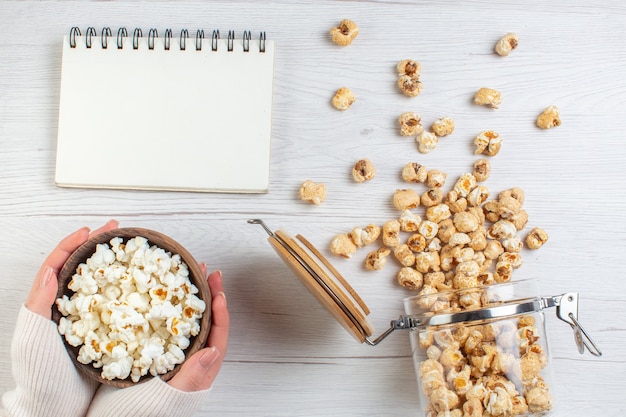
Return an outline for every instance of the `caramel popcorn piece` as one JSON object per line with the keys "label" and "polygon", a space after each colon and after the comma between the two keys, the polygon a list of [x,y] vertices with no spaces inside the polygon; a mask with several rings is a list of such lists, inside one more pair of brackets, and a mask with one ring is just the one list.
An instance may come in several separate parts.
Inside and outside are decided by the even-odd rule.
{"label": "caramel popcorn piece", "polygon": [[335,236],[332,240],[330,244],[330,249],[332,254],[345,258],[350,258],[356,251],[357,247],[351,238],[348,234],[340,234]]}
{"label": "caramel popcorn piece", "polygon": [[546,243],[548,239],[548,235],[546,231],[538,227],[534,227],[529,233],[526,238],[526,244],[529,249],[538,249]]}
{"label": "caramel popcorn piece", "polygon": [[421,153],[428,153],[435,149],[438,143],[438,138],[433,132],[424,131],[416,137],[416,141],[418,146],[418,151]]}
{"label": "caramel popcorn piece", "polygon": [[396,67],[399,76],[405,75],[419,77],[421,74],[421,65],[416,61],[410,59],[406,59],[399,62]]}
{"label": "caramel popcorn piece", "polygon": [[390,220],[385,222],[382,228],[382,236],[383,244],[388,247],[394,247],[399,245],[400,229],[400,222],[397,220]]}
{"label": "caramel popcorn piece", "polygon": [[349,109],[352,104],[356,101],[356,99],[353,93],[348,87],[342,87],[337,90],[335,94],[331,100],[331,104],[338,110],[345,110]]}
{"label": "caramel popcorn piece", "polygon": [[408,289],[413,290],[418,290],[422,287],[423,283],[423,275],[419,272],[413,268],[409,267],[403,267],[397,274],[397,280],[400,285]]}
{"label": "caramel popcorn piece", "polygon": [[474,96],[474,103],[478,105],[486,106],[490,107],[494,109],[498,109],[502,101],[501,94],[498,90],[483,87],[476,92]]}
{"label": "caramel popcorn piece", "polygon": [[413,209],[419,206],[420,202],[420,196],[415,190],[411,189],[399,189],[394,193],[393,200],[393,205],[399,210],[403,211],[409,209]]}
{"label": "caramel popcorn piece", "polygon": [[310,202],[316,205],[319,205],[323,203],[326,197],[326,188],[325,184],[321,183],[316,183],[310,180],[306,180],[301,186],[299,190],[299,194],[302,201]]}
{"label": "caramel popcorn piece", "polygon": [[427,177],[427,169],[422,165],[416,162],[412,162],[407,164],[403,168],[401,174],[404,181],[410,183],[422,183],[426,181]]}
{"label": "caramel popcorn piece", "polygon": [[475,137],[474,142],[476,147],[475,154],[485,154],[489,156],[494,156],[498,154],[501,148],[502,140],[499,135],[499,134],[492,130],[487,130],[489,131],[484,131]]}
{"label": "caramel popcorn piece", "polygon": [[517,34],[513,33],[507,33],[501,38],[497,41],[494,48],[497,54],[504,57],[509,55],[513,50],[517,48],[519,42],[519,38]]}
{"label": "caramel popcorn piece", "polygon": [[412,112],[405,112],[400,115],[398,119],[399,124],[400,128],[400,134],[403,136],[415,136],[421,133],[423,129],[420,116],[416,113]]}
{"label": "caramel popcorn piece", "polygon": [[482,182],[486,181],[489,177],[491,168],[489,160],[485,159],[480,159],[475,161],[473,167],[473,172],[472,172],[477,182]]}
{"label": "caramel popcorn piece", "polygon": [[450,117],[446,116],[437,120],[432,124],[431,129],[435,135],[439,137],[443,137],[449,135],[453,132],[455,127],[454,120]]}
{"label": "caramel popcorn piece", "polygon": [[330,34],[334,43],[341,46],[346,46],[351,44],[358,34],[359,29],[356,23],[351,20],[347,19],[343,19],[337,27],[330,28]]}
{"label": "caramel popcorn piece", "polygon": [[368,159],[362,159],[356,162],[352,170],[352,176],[355,181],[360,183],[371,180],[375,175],[376,171],[374,166],[372,162]]}
{"label": "caramel popcorn piece", "polygon": [[537,126],[543,129],[548,129],[562,125],[561,124],[559,110],[556,106],[552,105],[545,109],[538,117],[536,121]]}
{"label": "caramel popcorn piece", "polygon": [[381,233],[381,229],[378,225],[370,224],[365,227],[356,227],[351,231],[350,236],[355,245],[359,248],[370,244],[377,240]]}
{"label": "caramel popcorn piece", "polygon": [[365,265],[366,269],[371,270],[379,270],[383,268],[386,264],[387,260],[387,256],[392,252],[387,247],[382,247],[377,250],[370,252],[367,256],[365,261]]}
{"label": "caramel popcorn piece", "polygon": [[410,97],[414,97],[420,94],[423,88],[423,85],[419,78],[415,76],[410,76],[405,74],[400,76],[398,80],[397,84],[400,89],[405,95]]}

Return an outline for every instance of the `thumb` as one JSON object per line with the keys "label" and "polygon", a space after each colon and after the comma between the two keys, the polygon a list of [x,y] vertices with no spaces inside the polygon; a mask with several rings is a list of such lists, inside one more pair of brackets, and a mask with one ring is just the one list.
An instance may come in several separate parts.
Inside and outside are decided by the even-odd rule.
{"label": "thumb", "polygon": [[39,270],[33,284],[31,290],[25,303],[26,308],[33,312],[42,316],[47,319],[51,319],[51,308],[56,299],[58,284],[56,275],[52,267],[45,265]]}
{"label": "thumb", "polygon": [[167,383],[171,386],[185,392],[193,392],[203,390],[210,388],[220,369],[221,365],[221,352],[214,346],[199,350],[186,361],[182,365],[180,371]]}

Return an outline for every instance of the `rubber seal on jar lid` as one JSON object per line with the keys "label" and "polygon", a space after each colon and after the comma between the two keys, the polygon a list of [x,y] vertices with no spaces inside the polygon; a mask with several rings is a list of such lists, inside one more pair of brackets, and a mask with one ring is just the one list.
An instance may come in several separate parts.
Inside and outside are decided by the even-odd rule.
{"label": "rubber seal on jar lid", "polygon": [[364,343],[374,330],[367,317],[370,312],[367,306],[345,279],[315,247],[301,235],[297,235],[295,240],[287,232],[280,230],[273,232],[258,219],[249,220],[249,223],[262,225],[269,235],[268,240],[279,256],[323,307],[359,342]]}

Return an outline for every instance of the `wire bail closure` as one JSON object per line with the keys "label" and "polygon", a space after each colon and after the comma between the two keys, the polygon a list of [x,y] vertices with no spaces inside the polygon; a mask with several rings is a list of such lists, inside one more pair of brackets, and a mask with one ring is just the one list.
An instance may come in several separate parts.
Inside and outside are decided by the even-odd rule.
{"label": "wire bail closure", "polygon": [[390,327],[376,338],[371,339],[360,321],[332,290],[327,286],[314,270],[260,219],[249,219],[247,223],[260,225],[271,238],[278,238],[277,242],[284,246],[287,251],[292,255],[332,299],[347,318],[361,334],[361,340],[371,346],[376,346],[396,330],[417,329],[421,330],[431,326],[439,326],[465,322],[495,319],[536,312],[549,308],[556,307],[556,314],[559,319],[567,323],[572,327],[576,344],[580,354],[584,353],[585,349],[594,356],[599,357],[603,354],[578,321],[578,293],[566,293],[555,296],[528,298],[483,308],[452,313],[426,313],[414,315],[402,315],[396,320],[390,321]]}

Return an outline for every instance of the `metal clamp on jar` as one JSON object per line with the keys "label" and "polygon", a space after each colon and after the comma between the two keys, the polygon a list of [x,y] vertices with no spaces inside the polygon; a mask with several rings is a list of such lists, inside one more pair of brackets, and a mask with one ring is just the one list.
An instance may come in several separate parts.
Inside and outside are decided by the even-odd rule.
{"label": "metal clamp on jar", "polygon": [[281,229],[273,233],[260,219],[250,219],[248,223],[261,225],[269,235],[268,240],[277,253],[321,304],[360,342],[375,346],[396,330],[410,330],[410,337],[424,415],[436,415],[441,412],[451,416],[468,410],[475,412],[482,410],[491,415],[543,415],[552,409],[549,362],[544,310],[555,306],[558,318],[570,325],[573,330],[578,351],[582,354],[587,349],[593,356],[602,356],[601,351],[578,321],[578,293],[570,293],[540,298],[534,294],[534,284],[530,279],[459,290],[442,291],[432,294],[418,295],[404,299],[405,315],[391,321],[389,329],[372,339],[373,329],[367,318],[370,312],[364,302],[335,268],[313,245],[300,235],[293,238]]}

